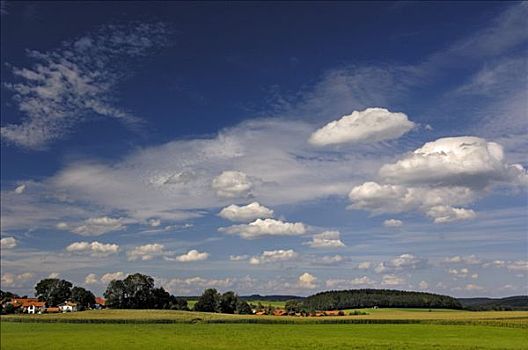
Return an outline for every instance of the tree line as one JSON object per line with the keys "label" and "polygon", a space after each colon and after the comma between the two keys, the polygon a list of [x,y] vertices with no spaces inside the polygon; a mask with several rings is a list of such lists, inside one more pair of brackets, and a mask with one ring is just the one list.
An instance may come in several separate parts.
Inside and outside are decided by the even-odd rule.
{"label": "tree line", "polygon": [[[162,287],[156,287],[152,276],[136,273],[128,276],[122,280],[118,279],[112,280],[108,285],[104,294],[106,307],[118,309],[151,309],[190,310],[187,299],[172,295]],[[44,301],[49,306],[56,306],[70,300],[78,304],[78,310],[88,309],[95,304],[95,296],[92,292],[81,287],[75,286],[70,282],[62,279],[47,278],[38,282],[35,288],[35,295],[40,301]],[[249,304],[243,300],[233,291],[229,291],[222,294],[215,289],[206,289],[194,305],[193,310],[204,312],[213,312],[233,314],[251,314],[252,310]],[[1,305],[6,304],[10,309],[0,310],[4,313],[15,311],[13,305],[6,303],[14,298],[18,298],[18,295],[8,292],[0,291]]]}
{"label": "tree line", "polygon": [[[190,310],[187,300],[184,298],[171,295],[162,287],[155,288],[153,277],[137,273],[128,276],[123,280],[114,280],[110,282],[104,294],[107,307],[121,309],[151,309]],[[205,290],[194,305],[193,310],[196,311],[207,312],[249,314],[252,312],[248,303],[242,300],[232,290],[221,294],[215,289],[210,288]]]}
{"label": "tree line", "polygon": [[330,291],[315,294],[300,301],[296,300],[288,302],[286,306],[294,311],[299,310],[336,310],[356,308],[369,308],[373,307],[394,308],[439,308],[462,309],[461,303],[455,298],[448,296],[422,292],[391,290],[365,289],[360,289],[356,290]]}
{"label": "tree line", "polygon": [[[393,308],[439,308],[462,309],[462,305],[456,298],[431,293],[393,290],[363,289],[353,290],[331,291],[318,293],[305,298],[300,298],[287,301],[285,307],[286,311],[296,313],[331,310],[353,309],[374,307]],[[119,309],[153,309],[190,310],[187,299],[172,295],[162,287],[156,287],[153,278],[147,275],[134,273],[121,280],[117,279],[110,281],[104,293],[107,307]],[[90,291],[78,286],[73,286],[71,282],[60,279],[46,278],[37,283],[35,287],[35,295],[41,301],[45,301],[48,306],[56,306],[67,301],[77,302],[79,310],[90,308],[95,304],[95,295]],[[235,314],[252,314],[252,307],[258,311],[273,311],[271,307],[267,309],[260,304],[253,307],[231,290],[222,294],[215,289],[209,288],[204,291],[192,308],[195,311]],[[18,296],[11,293],[0,291],[0,297],[3,305],[5,301]]]}

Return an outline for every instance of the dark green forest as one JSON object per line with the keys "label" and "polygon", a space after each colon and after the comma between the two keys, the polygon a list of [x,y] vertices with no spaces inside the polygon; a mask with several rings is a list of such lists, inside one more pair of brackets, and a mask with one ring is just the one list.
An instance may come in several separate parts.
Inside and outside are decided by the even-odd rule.
{"label": "dark green forest", "polygon": [[302,306],[309,310],[335,310],[357,308],[368,308],[372,307],[389,308],[437,308],[462,309],[461,303],[455,298],[448,296],[422,292],[375,289],[359,289],[355,290],[329,291],[318,293],[302,300]]}

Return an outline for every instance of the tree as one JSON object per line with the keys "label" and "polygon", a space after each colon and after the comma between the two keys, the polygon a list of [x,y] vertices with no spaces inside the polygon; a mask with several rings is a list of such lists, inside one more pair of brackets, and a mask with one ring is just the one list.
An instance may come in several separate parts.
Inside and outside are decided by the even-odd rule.
{"label": "tree", "polygon": [[209,289],[206,289],[200,297],[194,306],[194,311],[211,312],[219,312],[220,308],[220,299],[221,297],[217,290],[213,288]]}
{"label": "tree", "polygon": [[72,283],[68,281],[59,279],[47,278],[49,279],[44,279],[37,283],[35,288],[36,292],[36,296],[41,300],[46,302],[50,306],[56,306],[71,298],[71,293]]}
{"label": "tree", "polygon": [[92,292],[85,289],[86,288],[78,287],[77,286],[72,289],[71,294],[71,299],[79,304],[80,308],[81,309],[85,309],[90,307],[95,304],[95,296]]}
{"label": "tree", "polygon": [[252,314],[252,310],[249,304],[245,301],[239,299],[237,303],[236,310],[235,312],[238,314]]}
{"label": "tree", "polygon": [[159,302],[154,299],[161,296],[166,299],[165,291],[161,290],[155,291],[153,278],[149,276],[137,273],[128,276],[123,280],[114,280],[110,282],[104,295],[107,300],[106,303],[109,307],[118,308],[145,309],[159,307]]}
{"label": "tree", "polygon": [[128,308],[128,295],[125,284],[122,280],[113,280],[109,283],[104,295],[106,300],[105,305],[111,308]]}
{"label": "tree", "polygon": [[6,305],[4,309],[3,307],[2,313],[8,314],[12,314],[15,313],[15,308],[13,304],[9,303],[7,304]]}
{"label": "tree", "polygon": [[259,312],[260,312],[264,311],[264,307],[262,303],[259,300],[256,307],[256,311]]}
{"label": "tree", "polygon": [[15,294],[8,291],[4,291],[0,290],[0,302],[8,301],[12,299],[13,298],[18,298],[18,295]]}
{"label": "tree", "polygon": [[187,300],[183,298],[177,297],[171,295],[171,299],[169,305],[169,309],[174,310],[181,310],[188,311],[189,309]]}
{"label": "tree", "polygon": [[151,308],[156,309],[169,309],[170,307],[171,299],[171,295],[162,287],[158,288],[154,288],[152,291],[151,299],[149,303]]}
{"label": "tree", "polygon": [[236,311],[237,307],[237,304],[239,300],[238,296],[232,291],[228,291],[223,294],[220,298],[220,310],[218,310],[222,313],[232,314]]}
{"label": "tree", "polygon": [[297,300],[289,300],[285,303],[285,307],[286,311],[291,312],[295,312],[295,313],[303,311],[303,307],[302,302],[301,302]]}
{"label": "tree", "polygon": [[129,308],[138,309],[142,309],[149,308],[153,307],[153,298],[154,280],[152,277],[138,273],[131,275],[127,276],[123,281],[125,286],[128,297],[128,304]]}
{"label": "tree", "polygon": [[109,283],[104,295],[106,299],[106,305],[111,308],[132,309],[161,309],[188,310],[187,303],[185,299],[180,298],[170,295],[163,287],[155,288],[153,278],[149,276],[137,273],[128,276],[123,280],[114,280]]}

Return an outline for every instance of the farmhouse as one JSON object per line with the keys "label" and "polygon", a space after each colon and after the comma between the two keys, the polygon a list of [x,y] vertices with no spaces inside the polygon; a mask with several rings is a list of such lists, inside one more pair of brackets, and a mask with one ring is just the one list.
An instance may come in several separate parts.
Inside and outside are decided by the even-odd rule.
{"label": "farmhouse", "polygon": [[77,311],[78,305],[79,304],[70,301],[66,301],[66,302],[61,304],[58,306],[61,312],[73,312]]}
{"label": "farmhouse", "polygon": [[273,316],[284,316],[288,315],[288,312],[284,309],[280,309],[276,308],[278,309],[273,310]]}
{"label": "farmhouse", "polygon": [[100,309],[105,308],[105,302],[106,302],[105,298],[101,297],[96,297],[95,300],[94,308],[96,309]]}
{"label": "farmhouse", "polygon": [[16,308],[21,308],[22,312],[30,314],[43,313],[46,308],[46,303],[38,300],[37,298],[13,298],[9,303],[13,305]]}
{"label": "farmhouse", "polygon": [[325,311],[324,314],[326,316],[344,316],[344,312],[339,310],[328,310],[330,311]]}

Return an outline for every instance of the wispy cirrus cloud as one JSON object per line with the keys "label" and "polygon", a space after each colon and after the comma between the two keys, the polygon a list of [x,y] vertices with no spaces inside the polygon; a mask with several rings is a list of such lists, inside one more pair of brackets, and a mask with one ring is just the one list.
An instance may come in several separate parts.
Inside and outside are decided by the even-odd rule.
{"label": "wispy cirrus cloud", "polygon": [[35,63],[29,68],[11,67],[13,80],[4,84],[13,94],[13,100],[23,116],[21,123],[3,125],[1,129],[2,141],[29,149],[40,149],[59,139],[63,138],[72,133],[78,124],[99,117],[115,118],[130,126],[140,123],[141,119],[115,104],[115,86],[129,74],[123,67],[122,61],[143,56],[168,43],[169,28],[164,23],[138,23],[131,25],[106,25],[91,33],[73,40],[65,41],[58,49],[45,52],[27,50],[27,56]]}
{"label": "wispy cirrus cloud", "polygon": [[84,236],[98,236],[109,232],[118,231],[126,229],[122,218],[114,218],[106,216],[99,217],[92,217],[85,220],[83,222],[72,225],[65,222],[59,222],[56,226],[57,229],[64,230],[68,230],[76,234]]}

